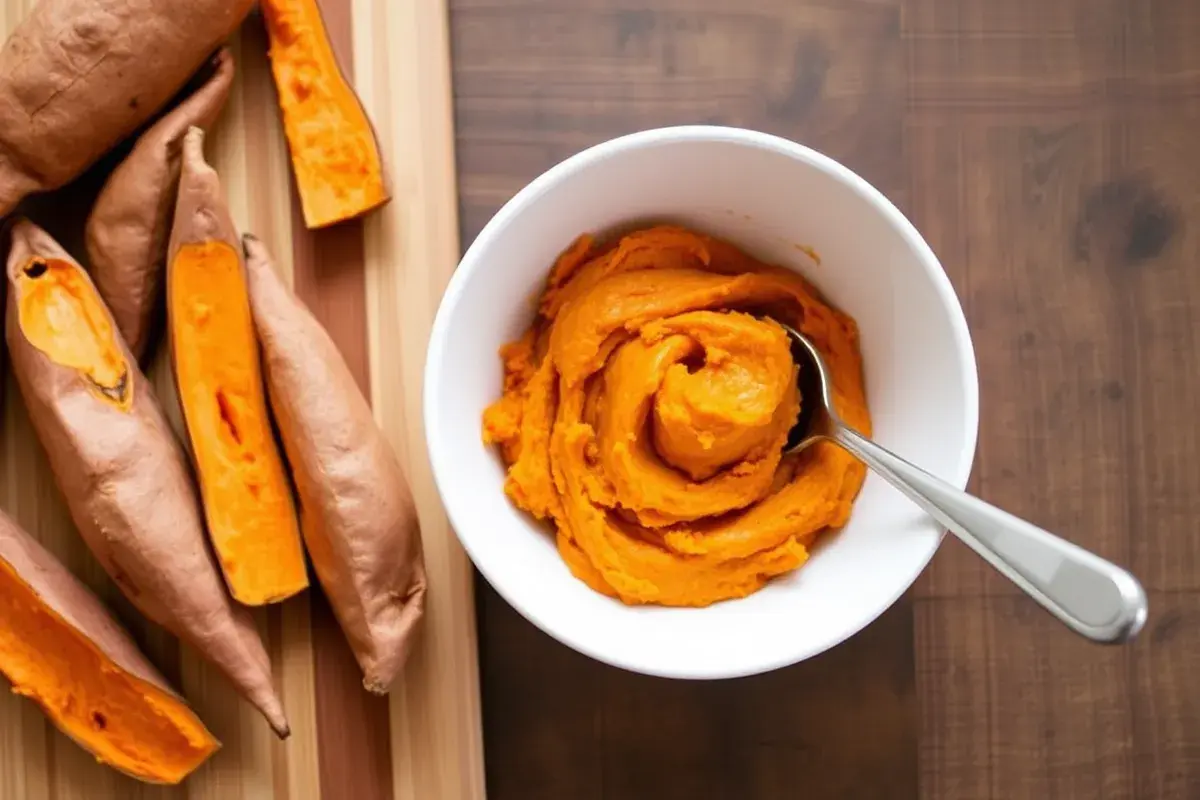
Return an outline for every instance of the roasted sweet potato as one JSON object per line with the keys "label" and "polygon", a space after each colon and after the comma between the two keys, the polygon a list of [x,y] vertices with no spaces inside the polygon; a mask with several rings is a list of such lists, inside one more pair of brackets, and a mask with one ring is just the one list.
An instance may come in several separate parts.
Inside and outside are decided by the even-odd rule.
{"label": "roasted sweet potato", "polygon": [[390,197],[377,138],[359,99],[340,68],[323,21],[318,0],[262,0],[270,44],[269,54],[306,227],[320,228],[361,215],[387,202]]}
{"label": "roasted sweet potato", "polygon": [[274,437],[265,398],[259,352],[250,309],[240,240],[225,204],[218,176],[203,160],[203,131],[194,127],[184,137],[181,178],[169,249],[168,286],[169,339],[177,390],[198,475],[211,540],[233,596],[249,606],[277,602],[308,587],[308,574],[290,484]]}
{"label": "roasted sweet potato", "polygon": [[227,99],[235,75],[231,52],[224,48],[215,56],[211,74],[202,85],[143,133],[130,153],[115,169],[105,183],[88,218],[85,232],[90,274],[102,298],[108,306],[127,345],[140,361],[146,356],[153,333],[158,329],[160,311],[159,295],[180,172],[180,155],[183,137],[192,125],[206,129],[214,123]]}
{"label": "roasted sweet potato", "polygon": [[285,288],[275,273],[264,245],[250,236],[245,239],[251,307],[263,352],[268,391],[300,500],[302,531],[314,568],[363,671],[366,689],[385,694],[406,660],[414,630],[423,613],[426,583],[417,518],[408,484],[390,446],[375,423],[369,407],[332,340],[305,307]]}
{"label": "roasted sweet potato", "polygon": [[17,383],[75,525],[98,560],[130,600],[147,617],[183,639],[225,673],[236,687],[261,711],[279,735],[288,735],[288,725],[272,683],[269,659],[250,615],[230,601],[206,544],[198,500],[182,452],[146,380],[116,330],[114,322],[84,270],[52,239],[29,221],[21,220],[14,226],[7,268],[8,286],[6,338]]}
{"label": "roasted sweet potato", "polygon": [[66,184],[153,116],[238,26],[254,4],[250,0],[42,0],[11,34],[0,53],[0,217],[7,215],[24,196]]}
{"label": "roasted sweet potato", "polygon": [[135,778],[152,783],[177,784],[219,748],[218,742],[146,659],[97,598],[34,539],[0,511],[0,670],[12,683],[14,692],[36,701],[55,725],[100,760]]}

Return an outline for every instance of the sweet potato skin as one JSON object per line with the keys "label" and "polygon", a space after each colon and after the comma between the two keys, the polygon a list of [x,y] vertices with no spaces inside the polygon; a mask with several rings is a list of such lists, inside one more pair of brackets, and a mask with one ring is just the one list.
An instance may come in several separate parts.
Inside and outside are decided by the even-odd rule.
{"label": "sweet potato skin", "polygon": [[184,244],[212,240],[228,243],[236,249],[239,243],[237,231],[223,199],[219,176],[205,161],[203,153],[204,131],[197,126],[186,131],[181,146],[181,160],[187,162],[188,180],[181,183],[176,202],[168,252],[168,266]]}
{"label": "sweet potato skin", "polygon": [[[43,605],[92,644],[109,661],[124,673],[159,690],[169,696],[184,702],[143,655],[130,637],[113,618],[94,594],[80,582],[56,559],[4,512],[0,511],[0,558],[37,596]],[[214,750],[220,745],[209,734]],[[146,780],[146,776],[128,773],[139,780]],[[47,708],[48,715],[53,722],[58,722]],[[64,727],[59,728],[70,737],[70,732]],[[203,731],[203,725],[193,717],[195,722]],[[87,749],[86,742],[75,740]]]}
{"label": "sweet potato skin", "polygon": [[253,0],[42,0],[11,34],[0,53],[0,218],[8,214],[29,193],[57,188],[75,177],[157,112],[235,29],[253,6]]}
{"label": "sweet potato skin", "polygon": [[20,326],[16,280],[22,268],[34,256],[74,263],[68,254],[46,233],[24,219],[14,224],[8,266],[6,337],[14,372],[31,419],[77,528],[104,568],[134,605],[150,619],[184,640],[216,665],[263,714],[281,737],[289,733],[281,703],[272,685],[269,659],[250,615],[230,601],[206,543],[199,504],[182,451],[154,397],[153,390],[122,341],[116,337],[127,361],[133,397],[128,412],[97,399],[75,370],[56,364],[28,341]]}
{"label": "sweet potato skin", "polygon": [[159,294],[180,171],[180,154],[183,137],[191,126],[207,129],[214,123],[227,100],[234,76],[234,61],[228,49],[222,48],[214,59],[212,75],[200,87],[142,134],[130,154],[119,164],[106,181],[86,222],[85,239],[91,278],[110,309],[129,348],[141,362],[147,355],[154,331],[160,326]]}
{"label": "sweet potato skin", "polygon": [[300,500],[302,530],[313,566],[364,674],[364,686],[374,693],[386,693],[406,660],[417,625],[423,614],[426,581],[417,516],[407,481],[391,447],[376,424],[369,407],[332,340],[308,310],[282,284],[271,265],[269,253],[259,239],[244,237],[251,305],[262,349],[268,392]]}

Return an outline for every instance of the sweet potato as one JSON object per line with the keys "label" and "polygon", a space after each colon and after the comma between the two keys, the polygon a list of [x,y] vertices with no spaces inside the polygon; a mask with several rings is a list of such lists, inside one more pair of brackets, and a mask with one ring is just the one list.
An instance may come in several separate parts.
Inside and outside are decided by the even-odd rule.
{"label": "sweet potato", "polygon": [[11,34],[0,53],[0,218],[8,214],[23,197],[34,192],[56,188],[70,181],[153,116],[239,25],[253,5],[253,0],[42,0]]}
{"label": "sweet potato", "polygon": [[363,107],[340,68],[323,21],[318,0],[262,0],[270,44],[269,55],[305,223],[310,228],[320,228],[361,215],[387,202],[390,197],[377,138]]}
{"label": "sweet potato", "polygon": [[85,233],[90,275],[131,351],[140,361],[146,356],[151,338],[159,324],[159,294],[180,171],[180,152],[184,135],[192,125],[207,129],[216,120],[226,101],[235,75],[232,54],[223,47],[214,59],[211,74],[200,87],[142,134],[130,154],[116,167],[104,185],[87,220]]}
{"label": "sweet potato", "polygon": [[8,286],[6,337],[17,383],[75,525],[98,560],[130,600],[148,618],[180,637],[224,672],[236,687],[261,711],[279,735],[287,736],[288,726],[272,683],[268,657],[249,612],[235,606],[227,595],[205,541],[199,503],[181,449],[155,399],[150,385],[138,368],[86,273],[51,237],[23,219],[14,226],[7,268]]}
{"label": "sweet potato", "polygon": [[315,571],[364,674],[364,687],[376,693],[386,693],[405,662],[416,626],[423,613],[426,583],[417,518],[408,484],[390,446],[375,423],[369,407],[332,340],[304,306],[283,285],[273,270],[266,248],[256,238],[245,237],[251,307],[263,352],[268,392],[300,500],[302,531]]}
{"label": "sweet potato", "polygon": [[36,701],[55,725],[98,759],[135,778],[152,783],[177,784],[219,748],[219,743],[147,660],[96,597],[34,539],[0,511],[0,670],[12,683],[14,692]]}
{"label": "sweet potato", "polygon": [[169,339],[177,390],[198,476],[211,540],[233,597],[249,606],[277,602],[308,587],[308,575],[289,481],[274,437],[264,394],[259,351],[251,318],[243,259],[238,235],[226,207],[217,173],[203,161],[203,131],[194,127],[185,135],[177,205],[169,248],[168,293]]}

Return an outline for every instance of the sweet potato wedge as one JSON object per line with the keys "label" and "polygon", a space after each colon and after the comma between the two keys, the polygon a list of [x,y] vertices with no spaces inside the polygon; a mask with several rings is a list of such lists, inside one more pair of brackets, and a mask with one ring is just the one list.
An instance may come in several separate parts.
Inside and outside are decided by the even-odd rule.
{"label": "sweet potato wedge", "polygon": [[85,239],[91,277],[113,316],[126,343],[139,361],[145,358],[160,321],[159,290],[165,266],[167,247],[180,172],[180,154],[184,135],[192,125],[207,129],[215,122],[226,101],[234,78],[234,63],[231,53],[223,47],[214,59],[211,74],[202,85],[143,133],[128,156],[119,164],[106,181],[86,222]]}
{"label": "sweet potato wedge", "polygon": [[340,68],[325,27],[318,0],[263,0],[262,5],[270,43],[269,55],[305,223],[311,229],[324,227],[362,215],[388,201],[390,197],[380,149],[375,133],[359,99]]}
{"label": "sweet potato wedge", "polygon": [[150,619],[175,634],[216,665],[263,714],[280,736],[287,736],[288,726],[272,683],[269,659],[250,615],[229,599],[206,543],[199,504],[182,451],[154,397],[153,391],[129,352],[85,271],[48,234],[24,219],[14,225],[7,267],[8,286],[6,338],[18,386],[73,520],[93,554],[133,604]]}
{"label": "sweet potato wedge", "polygon": [[152,117],[239,25],[254,4],[252,0],[42,0],[11,34],[0,53],[0,218],[8,214],[25,195],[59,187],[72,179]]}
{"label": "sweet potato wedge", "polygon": [[406,660],[416,626],[423,613],[426,582],[417,516],[405,476],[337,348],[319,323],[278,279],[263,243],[252,237],[244,237],[250,301],[263,355],[269,396],[300,499],[302,531],[314,568],[363,672],[365,688],[376,693],[386,693]]}
{"label": "sweet potato wedge", "polygon": [[63,732],[103,762],[137,779],[153,783],[178,784],[221,746],[180,697],[169,686],[95,596],[14,521],[0,511],[0,671],[12,681],[14,693],[31,698]]}
{"label": "sweet potato wedge", "polygon": [[182,171],[169,250],[167,300],[172,362],[177,390],[199,480],[211,540],[233,597],[250,606],[278,602],[308,587],[308,575],[291,488],[273,432],[265,397],[259,351],[251,316],[242,251],[236,229],[225,204],[218,175],[203,159],[203,131],[193,127],[183,139]]}

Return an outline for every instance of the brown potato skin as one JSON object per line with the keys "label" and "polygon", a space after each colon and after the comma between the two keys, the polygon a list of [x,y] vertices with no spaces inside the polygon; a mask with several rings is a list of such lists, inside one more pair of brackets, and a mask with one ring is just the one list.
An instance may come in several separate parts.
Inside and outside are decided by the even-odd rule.
{"label": "brown potato skin", "polygon": [[227,100],[234,76],[234,61],[228,49],[222,48],[214,59],[212,75],[199,88],[142,134],[130,154],[110,175],[97,198],[86,224],[85,239],[91,276],[133,354],[141,361],[147,357],[154,331],[160,326],[161,309],[158,301],[181,167],[182,139],[190,127],[209,128],[215,122]]}
{"label": "brown potato skin", "polygon": [[47,233],[25,219],[13,226],[8,268],[6,337],[14,371],[31,420],[77,528],[108,574],[142,614],[181,638],[223,671],[244,696],[262,712],[280,737],[288,735],[288,725],[273,685],[269,659],[250,614],[230,600],[206,541],[198,498],[181,449],[155,399],[154,391],[125,347],[133,394],[133,407],[127,412],[96,398],[75,371],[56,364],[27,340],[20,327],[15,276],[32,255],[75,262]]}
{"label": "brown potato skin", "polygon": [[[49,552],[4,512],[0,510],[0,561],[6,562],[15,574],[32,589],[42,603],[89,641],[113,664],[125,673],[159,689],[168,695],[185,702],[145,657],[129,635],[115,620],[96,596],[80,582]],[[87,750],[86,743],[72,738]],[[146,778],[128,773],[141,781]],[[119,770],[119,765],[109,764]]]}
{"label": "brown potato skin", "polygon": [[300,500],[302,530],[314,568],[363,672],[366,689],[386,694],[404,664],[423,613],[426,581],[417,516],[407,479],[339,351],[323,328],[277,277],[264,244],[248,235],[244,239],[252,311],[262,348],[269,395]]}
{"label": "brown potato skin", "polygon": [[203,152],[205,133],[200,127],[192,127],[184,132],[181,142],[180,164],[186,166],[188,177],[179,183],[179,190],[175,199],[174,218],[168,248],[168,269],[182,247],[189,244],[207,241],[223,242],[238,251],[239,235],[226,205],[218,174],[206,161]]}
{"label": "brown potato skin", "polygon": [[0,218],[8,214],[23,197],[34,192],[56,188],[70,181],[153,116],[240,24],[253,5],[253,0],[42,0],[11,34],[0,53]]}

